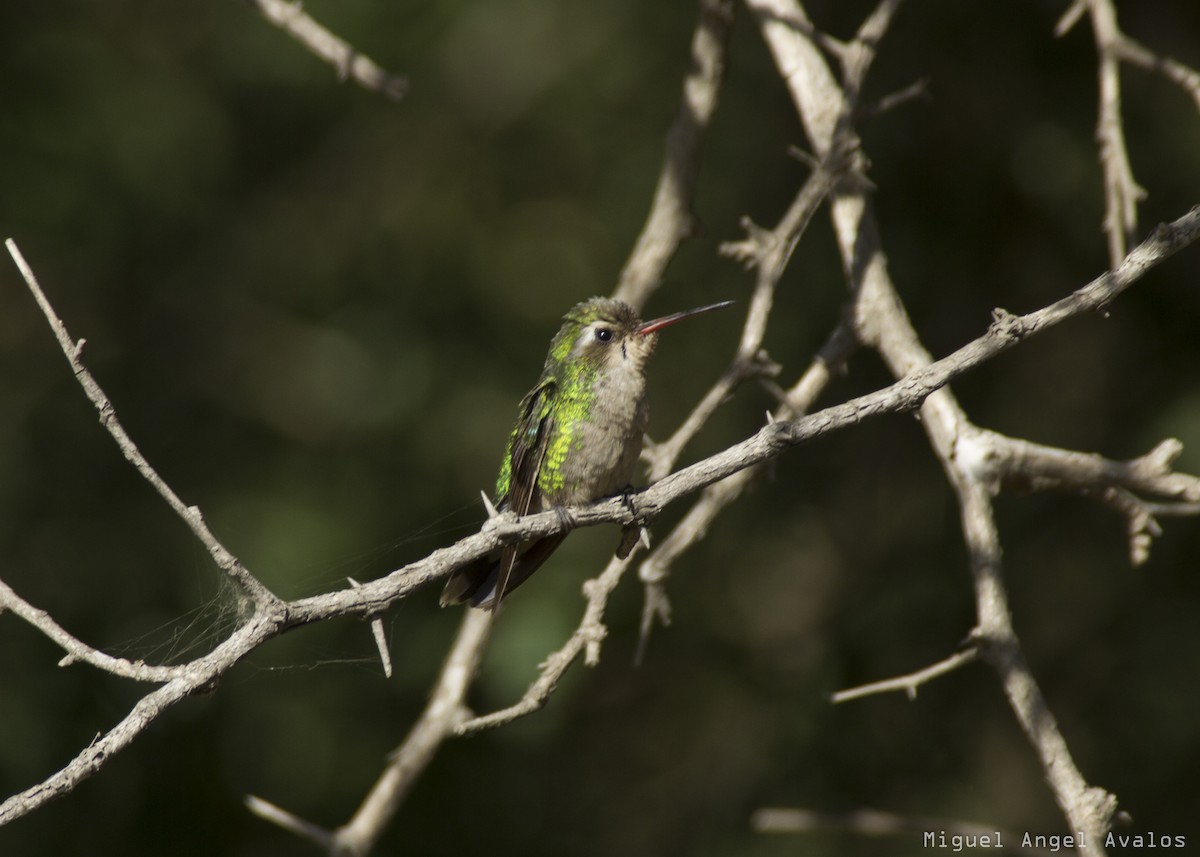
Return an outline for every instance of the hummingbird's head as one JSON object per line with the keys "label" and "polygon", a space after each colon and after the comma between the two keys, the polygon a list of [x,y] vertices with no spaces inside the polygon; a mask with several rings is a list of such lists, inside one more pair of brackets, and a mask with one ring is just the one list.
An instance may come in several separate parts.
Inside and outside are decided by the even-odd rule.
{"label": "hummingbird's head", "polygon": [[578,362],[596,366],[641,371],[654,352],[659,330],[685,318],[730,305],[731,300],[643,322],[631,305],[618,299],[595,297],[574,306],[564,317],[562,326],[552,343],[547,365]]}
{"label": "hummingbird's head", "polygon": [[643,336],[637,333],[641,320],[634,309],[623,301],[607,298],[593,298],[575,305],[564,317],[562,325],[551,346],[548,363],[591,365],[597,367],[624,365],[635,370],[642,368],[653,353],[657,338],[654,334]]}

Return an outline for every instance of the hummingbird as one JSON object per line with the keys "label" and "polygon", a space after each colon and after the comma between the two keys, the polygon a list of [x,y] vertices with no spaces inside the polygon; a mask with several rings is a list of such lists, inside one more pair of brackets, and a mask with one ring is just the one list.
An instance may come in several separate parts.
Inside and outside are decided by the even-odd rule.
{"label": "hummingbird", "polygon": [[[628,490],[641,450],[648,417],[645,371],[657,345],[658,331],[679,321],[733,304],[730,300],[643,322],[630,304],[617,299],[594,297],[570,308],[552,341],[538,382],[522,400],[502,458],[493,501],[497,511],[513,511],[518,517],[559,507],[584,504]],[[563,541],[566,533],[504,547],[452,572],[439,599],[443,606],[465,602],[476,608],[495,610],[503,599],[535,572]]]}

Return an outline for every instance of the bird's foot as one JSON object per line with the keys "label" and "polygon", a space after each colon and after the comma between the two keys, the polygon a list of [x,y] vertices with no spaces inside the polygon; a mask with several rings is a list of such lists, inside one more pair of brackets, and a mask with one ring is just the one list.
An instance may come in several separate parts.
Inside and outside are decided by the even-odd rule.
{"label": "bird's foot", "polygon": [[623,503],[633,519],[631,523],[624,526],[622,530],[621,540],[618,546],[616,554],[619,559],[623,560],[628,557],[639,542],[648,550],[650,546],[649,532],[646,526],[646,522],[638,513],[633,501],[634,487],[630,485],[624,488],[620,495]]}

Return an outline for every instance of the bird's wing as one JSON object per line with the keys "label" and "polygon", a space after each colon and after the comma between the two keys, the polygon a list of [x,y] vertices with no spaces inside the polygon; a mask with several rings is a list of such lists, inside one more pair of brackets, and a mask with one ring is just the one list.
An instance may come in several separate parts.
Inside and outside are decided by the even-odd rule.
{"label": "bird's wing", "polygon": [[[546,377],[519,404],[517,420],[508,439],[496,488],[495,506],[502,511],[512,510],[518,516],[526,514],[536,506],[538,475],[554,429],[552,412],[557,386],[552,378]],[[495,608],[502,595],[528,577],[564,537],[560,536],[534,543],[508,546],[484,556],[452,573],[443,589],[441,600],[442,605],[469,602],[475,607]],[[525,563],[526,556],[537,562]],[[519,559],[521,567],[514,575]]]}
{"label": "bird's wing", "polygon": [[[554,429],[553,405],[557,392],[557,383],[552,379],[545,379],[527,395],[522,402],[519,417],[511,438],[508,458],[509,476],[506,496],[499,499],[519,517],[529,514],[538,491],[538,483],[543,461]],[[513,568],[518,556],[521,544],[505,546],[501,554],[492,610],[496,609],[506,593]]]}

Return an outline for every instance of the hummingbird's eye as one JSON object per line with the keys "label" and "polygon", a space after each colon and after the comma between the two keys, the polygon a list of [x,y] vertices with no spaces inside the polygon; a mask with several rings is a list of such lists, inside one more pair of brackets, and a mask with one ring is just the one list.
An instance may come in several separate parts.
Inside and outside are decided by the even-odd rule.
{"label": "hummingbird's eye", "polygon": [[613,332],[611,329],[602,327],[595,330],[595,338],[602,342],[608,342],[612,340],[613,336]]}

